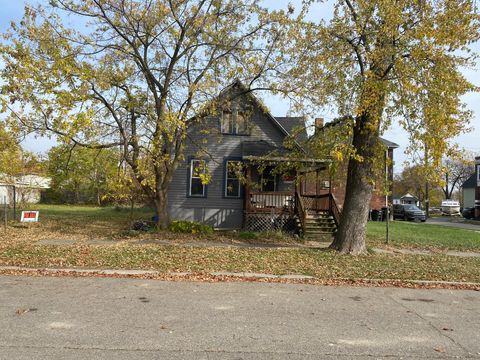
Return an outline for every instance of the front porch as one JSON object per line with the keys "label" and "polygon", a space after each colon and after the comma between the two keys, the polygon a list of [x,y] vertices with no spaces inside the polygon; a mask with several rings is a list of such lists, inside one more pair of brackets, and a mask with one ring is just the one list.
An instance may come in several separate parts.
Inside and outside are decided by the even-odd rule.
{"label": "front porch", "polygon": [[[282,176],[284,183],[279,185],[277,191],[262,191],[261,186],[251,186],[256,184],[256,169],[253,163],[247,164],[245,192],[244,217],[244,228],[253,231],[281,231],[294,234],[299,234],[306,237],[313,234],[331,234],[335,232],[340,220],[340,212],[330,188],[331,181],[328,181],[328,187],[318,181],[320,172],[327,170],[328,166],[324,161],[304,160],[309,166],[305,167],[300,171],[296,171],[294,175],[290,174]],[[311,191],[312,186],[306,186],[315,182],[315,192]],[[286,190],[285,177],[291,189]]]}

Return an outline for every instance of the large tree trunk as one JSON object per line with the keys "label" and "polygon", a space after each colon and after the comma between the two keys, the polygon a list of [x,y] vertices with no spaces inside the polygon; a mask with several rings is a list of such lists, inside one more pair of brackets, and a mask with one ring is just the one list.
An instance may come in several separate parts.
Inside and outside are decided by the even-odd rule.
{"label": "large tree trunk", "polygon": [[346,195],[339,226],[335,239],[330,247],[335,249],[344,254],[359,254],[366,253],[365,238],[366,228],[373,189],[374,172],[373,163],[375,149],[377,149],[378,136],[372,131],[362,124],[354,128],[353,141],[353,145],[357,150],[357,154],[363,158],[363,162],[350,157],[348,167],[348,173],[346,187]]}
{"label": "large tree trunk", "polygon": [[155,210],[157,217],[157,222],[156,224],[158,228],[163,230],[167,229],[169,224],[168,203],[168,193],[166,190],[162,190],[155,193],[155,197],[154,202]]}

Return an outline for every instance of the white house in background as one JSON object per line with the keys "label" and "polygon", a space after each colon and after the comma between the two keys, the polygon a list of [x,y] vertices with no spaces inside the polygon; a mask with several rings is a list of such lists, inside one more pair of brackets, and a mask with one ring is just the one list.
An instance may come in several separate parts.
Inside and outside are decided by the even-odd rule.
{"label": "white house in background", "polygon": [[409,193],[407,193],[400,198],[400,204],[412,204],[418,206],[419,206],[419,201],[417,197]]}
{"label": "white house in background", "polygon": [[0,174],[0,204],[2,204],[6,201],[7,204],[13,203],[13,194],[15,188],[16,199],[17,203],[31,203],[31,204],[40,202],[42,190],[43,191],[50,188],[51,179],[33,174],[12,177]]}

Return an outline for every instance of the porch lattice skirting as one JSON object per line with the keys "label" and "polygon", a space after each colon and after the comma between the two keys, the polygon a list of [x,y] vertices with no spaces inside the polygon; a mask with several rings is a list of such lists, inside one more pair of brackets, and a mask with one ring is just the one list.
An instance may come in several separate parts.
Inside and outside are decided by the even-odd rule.
{"label": "porch lattice skirting", "polygon": [[293,234],[298,233],[298,219],[296,215],[286,214],[270,214],[246,213],[245,218],[245,230],[260,232],[265,231],[281,231],[287,233]]}

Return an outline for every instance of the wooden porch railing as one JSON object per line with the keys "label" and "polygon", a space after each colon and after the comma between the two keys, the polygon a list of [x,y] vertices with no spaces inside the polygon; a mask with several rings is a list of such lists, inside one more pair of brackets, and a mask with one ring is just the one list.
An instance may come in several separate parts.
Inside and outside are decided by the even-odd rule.
{"label": "wooden porch railing", "polygon": [[329,194],[327,193],[328,194],[314,195],[301,195],[305,208],[306,211],[322,211],[327,212],[330,210],[329,207],[330,203],[329,202]]}
{"label": "wooden porch railing", "polygon": [[[341,213],[337,205],[335,198],[331,193],[316,195],[300,195],[298,203],[303,203],[303,217],[310,211],[321,212],[326,212],[330,214],[333,218],[337,226],[339,225]],[[299,217],[301,215],[299,211]]]}
{"label": "wooden porch railing", "polygon": [[246,195],[248,197],[246,202],[247,212],[265,212],[272,213],[289,212],[293,213],[295,209],[295,194],[292,192],[250,192]]}
{"label": "wooden porch railing", "polygon": [[332,216],[337,226],[339,225],[340,217],[341,213],[337,205],[334,197],[331,193],[316,195],[301,195],[297,192],[247,192],[245,201],[246,213],[265,213],[278,214],[282,213],[297,214],[301,223],[302,229],[305,230],[305,225],[308,212],[324,212]]}
{"label": "wooden porch railing", "polygon": [[341,213],[339,209],[335,198],[333,194],[330,194],[329,199],[330,197],[330,212],[333,217],[334,220],[337,227],[339,226],[340,221],[340,217]]}

